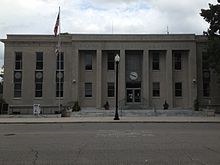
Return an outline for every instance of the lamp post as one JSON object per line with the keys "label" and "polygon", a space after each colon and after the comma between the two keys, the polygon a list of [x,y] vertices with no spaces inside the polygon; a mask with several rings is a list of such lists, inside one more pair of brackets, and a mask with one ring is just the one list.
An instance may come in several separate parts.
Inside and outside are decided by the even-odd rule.
{"label": "lamp post", "polygon": [[120,59],[120,57],[117,53],[115,57],[116,67],[116,104],[115,109],[116,107],[115,111],[115,115],[114,120],[121,120],[119,119],[118,110],[118,66]]}

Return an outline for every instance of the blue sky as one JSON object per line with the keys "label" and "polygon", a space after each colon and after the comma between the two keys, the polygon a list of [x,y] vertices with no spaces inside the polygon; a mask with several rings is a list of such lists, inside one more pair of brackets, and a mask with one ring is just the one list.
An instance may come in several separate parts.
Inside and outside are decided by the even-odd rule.
{"label": "blue sky", "polygon": [[[165,34],[168,26],[170,34],[181,33],[189,33],[202,34],[203,31],[207,29],[208,25],[199,14],[202,7],[203,8],[208,8],[208,3],[212,3],[216,4],[218,0],[185,0],[183,1],[171,0],[94,0],[0,0],[0,38],[6,38],[6,34],[53,34],[53,30],[59,6],[61,6],[61,32],[78,33],[105,33],[109,34],[113,33],[117,34],[119,33],[134,34],[138,33],[143,34]],[[3,66],[3,44],[0,42],[0,66]]]}

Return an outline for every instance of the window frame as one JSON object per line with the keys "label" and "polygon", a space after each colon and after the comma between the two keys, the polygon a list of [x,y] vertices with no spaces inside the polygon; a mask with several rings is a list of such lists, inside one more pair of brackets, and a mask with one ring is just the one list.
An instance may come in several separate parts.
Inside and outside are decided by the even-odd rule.
{"label": "window frame", "polygon": [[177,70],[182,70],[182,53],[179,51],[175,51],[174,54],[174,69]]}
{"label": "window frame", "polygon": [[115,83],[113,82],[108,82],[107,85],[107,96],[110,97],[115,97]]}
{"label": "window frame", "polygon": [[43,52],[36,52],[36,70],[43,70]]}
{"label": "window frame", "polygon": [[152,70],[160,70],[160,53],[156,51],[157,52],[152,52]]}
{"label": "window frame", "polygon": [[14,69],[17,70],[22,70],[22,66],[23,56],[22,52],[15,52],[15,64]]}
{"label": "window frame", "polygon": [[152,97],[160,97],[160,82],[153,82],[152,85]]}
{"label": "window frame", "polygon": [[85,95],[84,93],[84,97],[89,98],[93,97],[92,83],[91,82],[87,82],[83,85],[85,85],[84,89]]}
{"label": "window frame", "polygon": [[[182,89],[183,87],[182,82],[175,82],[175,97],[183,97],[183,93]],[[180,85],[179,87],[177,86]]]}
{"label": "window frame", "polygon": [[113,53],[107,53],[107,70],[115,70],[115,54]]}
{"label": "window frame", "polygon": [[89,71],[87,70],[93,70],[93,54],[90,54],[88,53],[84,55],[84,60],[85,70]]}

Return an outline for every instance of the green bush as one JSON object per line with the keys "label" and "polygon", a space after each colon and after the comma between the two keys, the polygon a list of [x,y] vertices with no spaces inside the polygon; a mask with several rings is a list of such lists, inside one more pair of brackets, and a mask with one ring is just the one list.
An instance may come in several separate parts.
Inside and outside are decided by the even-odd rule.
{"label": "green bush", "polygon": [[72,109],[73,113],[75,111],[76,112],[81,110],[81,106],[80,108],[78,101],[76,101],[73,106]]}

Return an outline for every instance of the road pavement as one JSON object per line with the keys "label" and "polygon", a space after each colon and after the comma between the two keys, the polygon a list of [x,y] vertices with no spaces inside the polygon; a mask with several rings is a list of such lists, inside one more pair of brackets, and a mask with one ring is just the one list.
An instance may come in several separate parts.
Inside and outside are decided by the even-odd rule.
{"label": "road pavement", "polygon": [[36,165],[63,165],[138,165],[186,165],[220,165],[220,123],[58,123],[56,124],[0,124],[0,164],[9,165],[27,165],[31,164]]}

